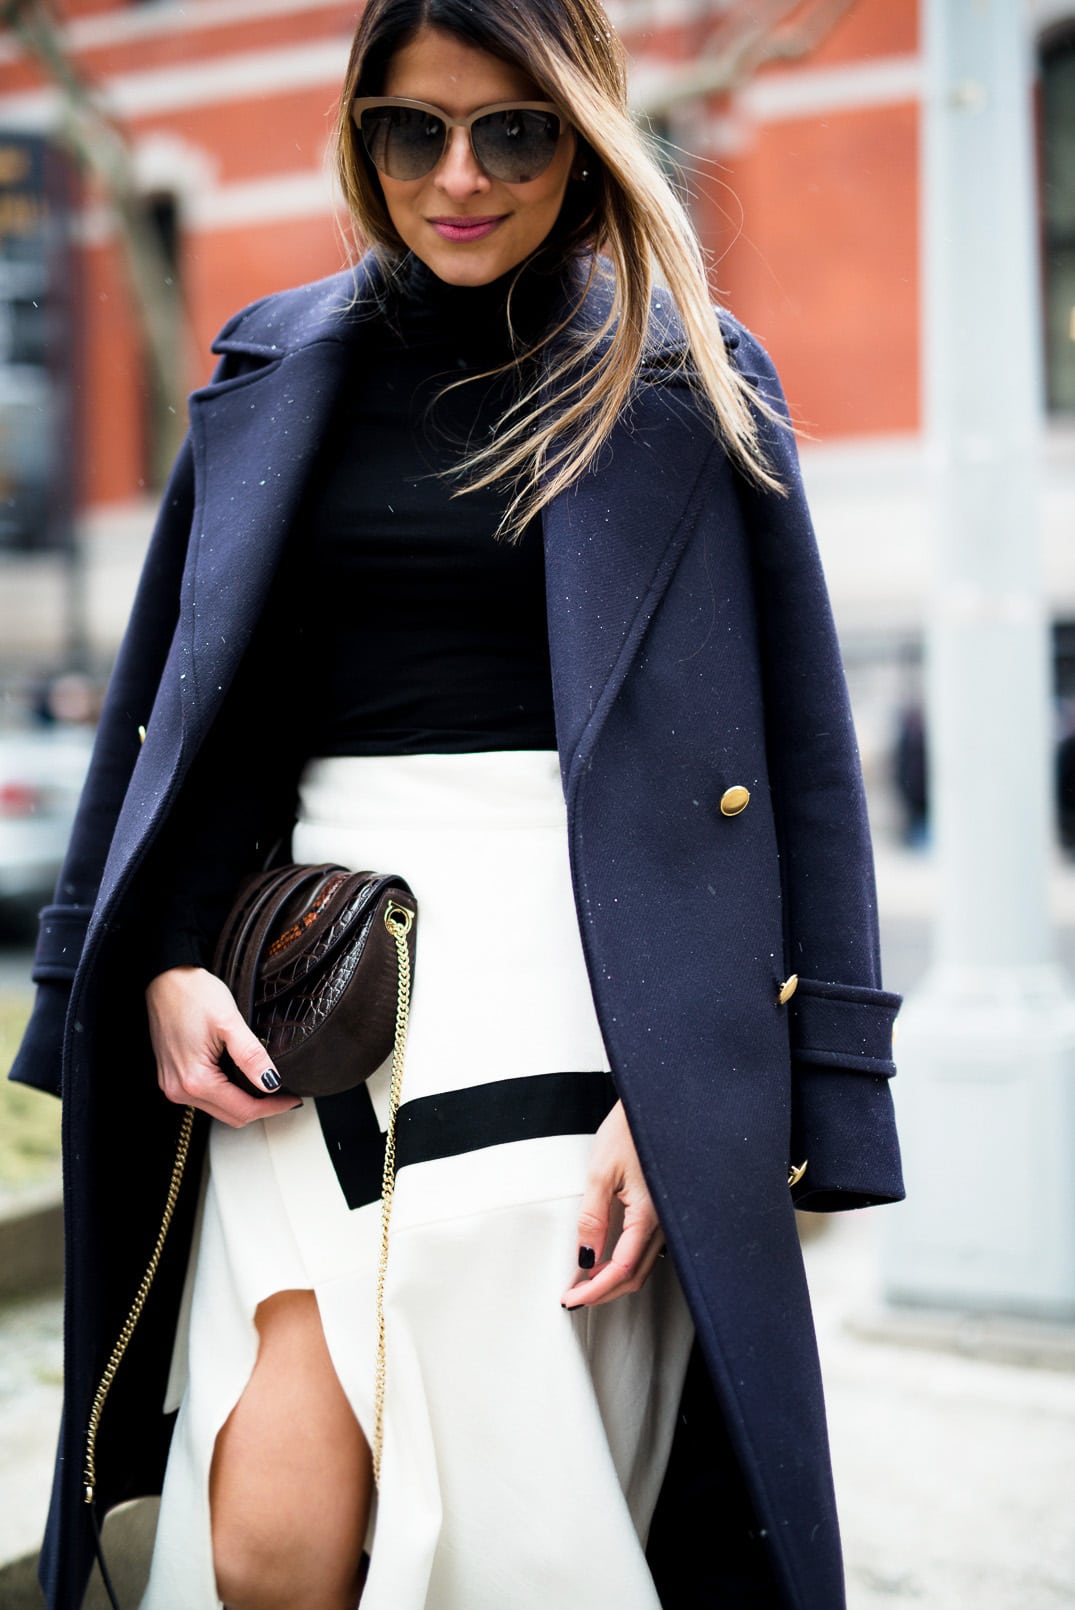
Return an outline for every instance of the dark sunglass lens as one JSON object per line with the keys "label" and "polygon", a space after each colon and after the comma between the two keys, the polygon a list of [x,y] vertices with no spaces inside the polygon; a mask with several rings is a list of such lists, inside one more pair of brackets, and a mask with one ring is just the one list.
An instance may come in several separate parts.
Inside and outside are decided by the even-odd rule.
{"label": "dark sunglass lens", "polygon": [[379,171],[396,180],[411,180],[425,176],[434,168],[444,148],[445,122],[430,113],[416,108],[387,106],[365,110],[361,116],[361,131],[366,150]]}
{"label": "dark sunglass lens", "polygon": [[493,177],[508,183],[523,183],[540,176],[549,167],[559,142],[561,127],[558,114],[533,110],[507,109],[478,119],[472,127],[472,138],[475,155],[482,166]]}

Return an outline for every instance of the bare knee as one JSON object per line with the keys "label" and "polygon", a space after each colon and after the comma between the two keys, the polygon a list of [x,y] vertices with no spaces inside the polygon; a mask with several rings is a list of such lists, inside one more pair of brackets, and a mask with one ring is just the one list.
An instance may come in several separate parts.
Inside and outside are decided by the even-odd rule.
{"label": "bare knee", "polygon": [[288,1602],[292,1562],[288,1556],[274,1557],[255,1544],[248,1530],[239,1525],[213,1525],[213,1552],[218,1596],[228,1610],[281,1610]]}
{"label": "bare knee", "polygon": [[258,1308],[259,1351],[250,1381],[217,1438],[210,1477],[213,1553],[219,1595],[229,1610],[354,1610],[360,1589],[360,1561],[372,1486],[369,1449],[331,1364],[314,1295],[307,1291],[287,1291],[268,1300]]}
{"label": "bare knee", "polygon": [[281,1540],[270,1549],[255,1545],[250,1533],[241,1528],[228,1527],[219,1537],[214,1531],[214,1558],[218,1593],[226,1610],[354,1610],[359,1600],[364,1572],[361,1567],[338,1560],[334,1571],[332,1562],[302,1539]]}

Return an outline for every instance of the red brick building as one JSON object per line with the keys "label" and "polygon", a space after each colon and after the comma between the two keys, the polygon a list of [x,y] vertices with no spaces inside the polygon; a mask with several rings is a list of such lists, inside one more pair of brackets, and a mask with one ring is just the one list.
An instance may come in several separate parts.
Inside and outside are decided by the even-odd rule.
{"label": "red brick building", "polygon": [[[915,0],[860,0],[808,62],[765,74],[735,99],[683,106],[669,121],[674,138],[722,164],[702,181],[696,218],[716,260],[721,295],[773,345],[802,417],[819,436],[915,429],[917,421],[916,287],[917,33]],[[325,158],[336,94],[356,8],[314,0],[194,0],[184,6],[102,0],[67,0],[64,39],[82,72],[102,88],[133,143],[141,182],[175,233],[175,264],[199,354],[228,313],[254,296],[339,267],[342,250]],[[148,477],[144,377],[114,228],[103,206],[90,200],[77,219],[84,361],[81,502],[115,503],[136,493]],[[728,8],[697,0],[648,3],[610,5],[640,79],[705,50]],[[54,124],[58,100],[31,64],[8,45],[0,58],[0,128],[41,132]]]}
{"label": "red brick building", "polygon": [[[799,421],[816,446],[808,449],[838,601],[852,626],[913,628],[925,567],[920,492],[919,136],[923,74],[917,0],[858,0],[808,56],[765,68],[733,94],[681,100],[662,114],[660,134],[705,159],[690,176],[697,224],[714,261],[717,292],[773,349]],[[210,338],[228,313],[259,294],[339,268],[344,256],[327,156],[335,99],[356,14],[355,5],[319,0],[64,0],[63,42],[83,73],[99,86],[133,145],[139,182],[153,205],[192,326],[189,384],[206,378]],[[90,186],[75,211],[75,264],[80,342],[76,503],[85,512],[116,511],[152,491],[157,417],[151,404],[114,221]],[[1044,46],[1053,90],[1043,97],[1059,201],[1047,223],[1052,381],[1058,421],[1049,440],[1056,485],[1046,494],[1047,522],[1066,523],[1075,503],[1069,409],[1075,408],[1075,201],[1064,201],[1075,175],[1075,0],[1036,0],[1027,24]],[[609,13],[631,52],[637,99],[646,105],[666,75],[705,59],[740,0],[609,0]],[[8,36],[0,35],[0,133],[48,134],[56,128],[60,98]],[[1049,572],[1058,599],[1075,609],[1075,576],[1060,576],[1066,545]],[[867,565],[860,540],[866,511],[878,540]],[[802,0],[801,17],[814,13],[817,0]]]}

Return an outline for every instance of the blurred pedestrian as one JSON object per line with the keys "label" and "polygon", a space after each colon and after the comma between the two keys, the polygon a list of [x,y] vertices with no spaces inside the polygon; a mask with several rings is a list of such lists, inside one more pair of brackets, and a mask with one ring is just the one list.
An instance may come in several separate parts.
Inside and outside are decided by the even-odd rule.
{"label": "blurred pedestrian", "polygon": [[904,813],[903,840],[909,847],[918,848],[925,844],[928,830],[928,808],[927,755],[924,714],[921,702],[906,706],[900,713],[893,759],[893,778]]}
{"label": "blurred pedestrian", "polygon": [[1061,845],[1068,852],[1075,853],[1075,698],[1060,702],[1060,730],[1056,750],[1056,792],[1058,833]]}

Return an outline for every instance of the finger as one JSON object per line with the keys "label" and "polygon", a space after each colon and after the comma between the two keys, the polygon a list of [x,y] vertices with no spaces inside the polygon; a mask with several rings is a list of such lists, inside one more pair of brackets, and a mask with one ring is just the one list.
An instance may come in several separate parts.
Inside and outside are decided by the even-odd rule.
{"label": "finger", "polygon": [[[606,1289],[599,1287],[597,1293],[589,1293],[585,1306],[594,1307],[615,1301],[624,1296],[642,1290],[664,1250],[663,1235],[658,1228],[627,1276],[618,1280]],[[611,1259],[604,1268],[612,1267]]]}
{"label": "finger", "polygon": [[610,1260],[600,1266],[591,1279],[578,1284],[568,1292],[562,1304],[567,1311],[595,1308],[612,1302],[642,1289],[660,1256],[662,1248],[656,1241],[644,1251],[638,1261],[627,1268]]}
{"label": "finger", "polygon": [[611,1205],[615,1195],[616,1183],[606,1172],[594,1171],[589,1176],[580,1207],[577,1223],[577,1266],[583,1273],[594,1269],[603,1254],[608,1239]]}
{"label": "finger", "polygon": [[195,1104],[230,1127],[243,1127],[250,1123],[295,1110],[303,1105],[302,1101],[293,1095],[287,1094],[264,1100],[249,1095],[226,1081],[226,1087],[218,1094]]}
{"label": "finger", "polygon": [[232,1127],[241,1127],[249,1123],[295,1109],[303,1103],[292,1094],[285,1092],[271,1098],[260,1098],[245,1091],[230,1081],[218,1066],[211,1064],[181,1073],[174,1069],[161,1074],[160,1081],[162,1090],[168,1099],[180,1105],[191,1105]]}
{"label": "finger", "polygon": [[612,1249],[609,1259],[596,1268],[592,1276],[570,1288],[563,1301],[566,1307],[586,1306],[591,1307],[639,1289],[657,1256],[660,1243],[653,1245],[660,1233],[655,1215],[646,1215],[625,1226]]}
{"label": "finger", "polygon": [[222,1027],[223,1047],[240,1073],[256,1090],[263,1091],[270,1096],[275,1096],[282,1086],[282,1079],[262,1043],[254,1034],[236,1009]]}

